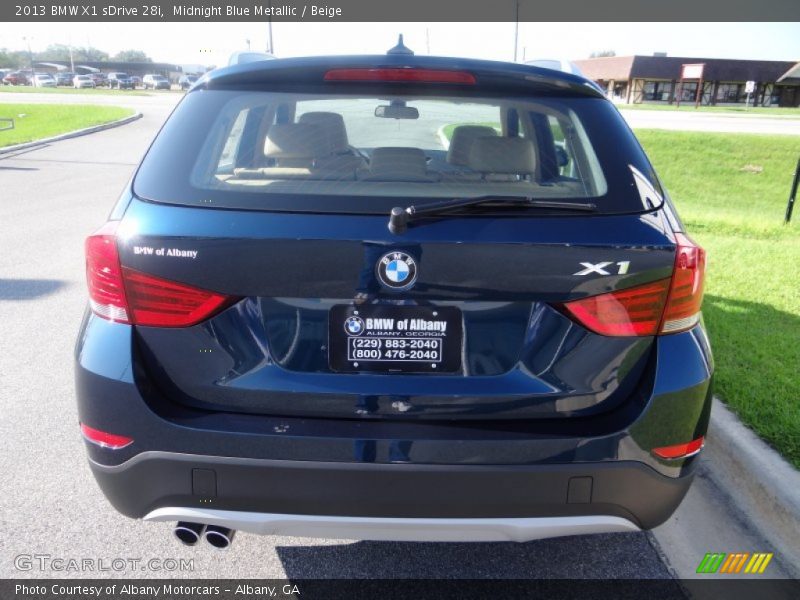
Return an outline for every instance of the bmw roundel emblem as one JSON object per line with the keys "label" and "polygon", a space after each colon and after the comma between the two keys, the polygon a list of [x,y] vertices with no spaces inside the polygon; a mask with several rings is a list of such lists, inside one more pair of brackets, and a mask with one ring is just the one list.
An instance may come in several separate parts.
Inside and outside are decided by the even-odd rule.
{"label": "bmw roundel emblem", "polygon": [[416,281],[417,275],[417,263],[411,256],[403,252],[394,251],[386,254],[381,257],[376,266],[376,271],[379,281],[386,287],[390,289],[400,291],[408,289],[413,286]]}
{"label": "bmw roundel emblem", "polygon": [[349,316],[345,321],[344,327],[347,334],[355,336],[356,335],[360,335],[364,330],[364,322],[360,317],[356,316]]}

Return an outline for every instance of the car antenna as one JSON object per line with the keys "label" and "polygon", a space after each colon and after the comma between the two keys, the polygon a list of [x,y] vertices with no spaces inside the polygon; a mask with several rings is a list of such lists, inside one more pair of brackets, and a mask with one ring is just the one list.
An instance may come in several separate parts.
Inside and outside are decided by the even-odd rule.
{"label": "car antenna", "polygon": [[404,45],[402,32],[399,36],[397,45],[393,47],[387,51],[387,55],[414,55],[414,52],[409,48]]}

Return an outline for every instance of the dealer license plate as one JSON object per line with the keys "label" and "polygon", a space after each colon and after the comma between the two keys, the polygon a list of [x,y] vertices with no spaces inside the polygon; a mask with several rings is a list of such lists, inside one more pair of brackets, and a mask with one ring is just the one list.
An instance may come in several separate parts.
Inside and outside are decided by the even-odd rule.
{"label": "dealer license plate", "polygon": [[462,323],[461,311],[454,307],[407,306],[386,305],[336,305],[331,308],[329,316],[329,365],[332,370],[342,372],[355,372],[366,371],[414,373],[450,373],[459,371],[461,367]]}

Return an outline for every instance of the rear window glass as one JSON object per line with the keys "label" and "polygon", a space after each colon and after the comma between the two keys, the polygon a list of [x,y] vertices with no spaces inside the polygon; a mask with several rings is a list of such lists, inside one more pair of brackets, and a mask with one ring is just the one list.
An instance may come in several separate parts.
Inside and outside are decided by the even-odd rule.
{"label": "rear window glass", "polygon": [[[615,119],[612,127],[587,106],[608,103],[593,98],[495,98],[367,94],[356,96],[221,90],[202,90],[188,94],[154,142],[135,179],[134,193],[151,200],[175,203],[271,210],[384,213],[402,198],[418,204],[424,198],[434,199],[496,195],[586,201],[593,198],[602,212],[628,212],[644,209],[629,169],[630,165],[647,174],[650,169],[628,130]],[[626,137],[632,160],[605,157],[609,152],[624,153],[625,147],[609,147],[608,128],[621,128],[615,135]],[[598,136],[591,133],[599,128],[604,133]]]}

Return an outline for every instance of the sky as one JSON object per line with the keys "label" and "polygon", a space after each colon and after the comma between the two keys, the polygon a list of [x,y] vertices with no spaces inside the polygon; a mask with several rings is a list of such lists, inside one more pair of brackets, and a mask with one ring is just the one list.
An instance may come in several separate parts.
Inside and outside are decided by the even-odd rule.
{"label": "sky", "polygon": [[[672,56],[800,61],[800,23],[536,23],[520,23],[517,59],[548,58],[585,59],[592,51],[613,50],[618,55],[666,53]],[[239,23],[174,23],[18,23],[12,28],[0,26],[0,46],[15,50],[27,49],[28,42],[34,51],[44,50],[51,43],[94,46],[111,54],[127,49],[141,49],[157,62],[223,66],[234,51],[246,49],[266,50],[268,24],[255,22]],[[299,23],[273,23],[273,41],[276,54],[281,57],[326,54],[381,54],[396,43],[397,33],[404,33],[406,45],[419,54],[471,57],[498,60],[514,60],[514,23]]]}

